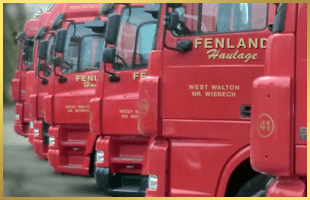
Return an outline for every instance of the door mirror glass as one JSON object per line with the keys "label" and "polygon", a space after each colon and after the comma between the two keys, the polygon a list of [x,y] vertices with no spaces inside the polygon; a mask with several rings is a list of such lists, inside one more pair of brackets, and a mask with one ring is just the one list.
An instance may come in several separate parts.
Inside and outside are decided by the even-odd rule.
{"label": "door mirror glass", "polygon": [[39,44],[39,49],[38,58],[44,60],[46,59],[47,52],[48,46],[48,41],[44,40],[41,40]]}
{"label": "door mirror glass", "polygon": [[112,44],[116,44],[118,36],[119,29],[120,25],[120,20],[121,16],[118,14],[110,14],[108,18],[107,28],[106,31],[106,35],[105,37],[106,43]]}
{"label": "door mirror glass", "polygon": [[59,29],[61,30],[57,30],[56,40],[55,45],[55,51],[61,53],[65,52],[64,51],[65,43],[66,39],[67,31],[63,29]]}
{"label": "door mirror glass", "polygon": [[63,21],[64,15],[64,13],[61,13],[57,15],[52,24],[51,29],[52,29],[56,30],[60,28]]}
{"label": "door mirror glass", "polygon": [[85,22],[84,26],[87,28],[93,29],[92,30],[93,32],[98,33],[104,33],[104,31],[106,23],[105,21],[100,20],[100,18],[96,18],[95,20],[91,21],[89,21]]}

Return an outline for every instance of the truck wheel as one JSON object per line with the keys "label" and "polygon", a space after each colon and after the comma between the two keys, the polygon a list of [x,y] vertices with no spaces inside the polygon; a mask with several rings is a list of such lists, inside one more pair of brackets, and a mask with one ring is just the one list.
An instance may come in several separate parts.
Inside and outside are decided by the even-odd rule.
{"label": "truck wheel", "polygon": [[266,195],[266,187],[268,183],[273,177],[270,175],[263,174],[259,174],[253,177],[244,184],[238,191],[235,196],[237,197],[241,197],[264,196]]}
{"label": "truck wheel", "polygon": [[95,177],[95,173],[96,167],[95,163],[96,161],[96,151],[93,151],[91,155],[91,160],[89,169],[90,171],[89,176],[91,177]]}

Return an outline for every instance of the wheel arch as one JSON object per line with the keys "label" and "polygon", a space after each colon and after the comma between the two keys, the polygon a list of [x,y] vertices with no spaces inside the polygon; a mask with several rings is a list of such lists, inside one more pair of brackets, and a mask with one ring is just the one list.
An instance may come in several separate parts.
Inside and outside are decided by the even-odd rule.
{"label": "wheel arch", "polygon": [[218,185],[215,196],[221,196],[223,197],[227,195],[231,196],[232,192],[233,193],[238,191],[234,191],[232,187],[232,183],[240,173],[240,169],[244,169],[245,168],[250,171],[249,172],[250,177],[246,179],[248,180],[257,174],[257,172],[256,172],[251,168],[249,158],[250,160],[250,145],[247,145],[234,154],[227,162],[223,169],[219,179]]}

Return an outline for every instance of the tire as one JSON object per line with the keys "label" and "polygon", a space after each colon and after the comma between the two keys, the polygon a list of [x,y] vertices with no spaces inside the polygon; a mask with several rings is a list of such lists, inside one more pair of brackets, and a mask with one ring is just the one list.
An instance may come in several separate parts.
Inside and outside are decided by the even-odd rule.
{"label": "tire", "polygon": [[270,175],[262,174],[258,174],[246,182],[238,191],[235,196],[238,197],[244,197],[261,196],[265,196],[266,192],[266,187],[269,182],[273,177]]}
{"label": "tire", "polygon": [[96,151],[93,151],[91,155],[91,161],[89,169],[90,173],[89,174],[90,177],[95,177],[96,165],[95,166],[96,158]]}

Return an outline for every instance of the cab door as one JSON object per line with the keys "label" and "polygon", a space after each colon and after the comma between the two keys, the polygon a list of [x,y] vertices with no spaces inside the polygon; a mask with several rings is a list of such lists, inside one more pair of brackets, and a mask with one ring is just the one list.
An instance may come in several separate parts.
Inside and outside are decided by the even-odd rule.
{"label": "cab door", "polygon": [[106,64],[106,70],[119,76],[119,81],[113,81],[109,80],[109,74],[105,72],[104,81],[102,107],[102,129],[103,134],[139,135],[137,126],[138,112],[138,84],[140,79],[146,76],[148,57],[150,52],[153,47],[153,43],[157,26],[157,20],[153,18],[150,14],[144,12],[142,7],[123,8],[121,16],[121,24],[119,30],[117,45],[117,58],[114,64]]}
{"label": "cab door", "polygon": [[184,53],[164,48],[163,55],[163,98],[163,119],[169,119],[226,120],[246,120],[249,118],[247,110],[249,110],[252,83],[255,78],[263,75],[264,69],[266,46],[268,38],[272,33],[268,28],[268,25],[273,23],[273,19],[275,15],[275,6],[272,4],[256,3],[212,3],[196,4],[182,4],[182,7],[173,10],[179,13],[180,23],[178,29],[173,31],[167,31],[166,38],[166,46],[176,47],[176,41],[192,41],[192,49]]}
{"label": "cab door", "polygon": [[[101,34],[96,34],[90,29],[84,27],[84,24],[76,24],[76,29],[74,32],[74,25],[69,25],[61,70],[58,66],[55,70],[58,75],[55,76],[54,85],[54,103],[53,108],[54,110],[53,115],[55,124],[89,124],[89,100],[94,96],[98,72],[102,56],[102,52],[104,47],[104,36]],[[76,40],[70,40],[75,32],[75,36]],[[59,79],[60,75],[64,77],[64,81]]]}

